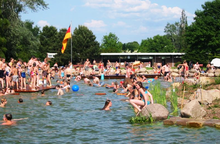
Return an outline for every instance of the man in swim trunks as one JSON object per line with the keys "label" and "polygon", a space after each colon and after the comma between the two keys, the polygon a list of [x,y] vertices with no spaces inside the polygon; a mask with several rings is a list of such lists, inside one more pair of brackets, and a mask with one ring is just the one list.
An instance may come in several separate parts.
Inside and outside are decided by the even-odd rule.
{"label": "man in swim trunks", "polygon": [[166,76],[170,71],[170,67],[168,63],[167,64],[163,66],[164,70],[164,77],[166,77]]}
{"label": "man in swim trunks", "polygon": [[69,64],[67,68],[65,71],[65,75],[68,81],[69,79],[70,81],[71,75],[71,70]]}
{"label": "man in swim trunks", "polygon": [[12,69],[12,75],[13,73],[12,80],[12,86],[14,87],[15,82],[16,84],[17,90],[18,88],[18,77],[19,79],[18,75],[18,71],[16,67],[16,65],[14,65]]}
{"label": "man in swim trunks", "polygon": [[3,77],[4,79],[4,65],[5,59],[1,59],[0,57],[0,82],[3,89],[4,87],[4,82]]}
{"label": "man in swim trunks", "polygon": [[100,84],[100,81],[98,77],[94,76],[93,77],[93,83]]}

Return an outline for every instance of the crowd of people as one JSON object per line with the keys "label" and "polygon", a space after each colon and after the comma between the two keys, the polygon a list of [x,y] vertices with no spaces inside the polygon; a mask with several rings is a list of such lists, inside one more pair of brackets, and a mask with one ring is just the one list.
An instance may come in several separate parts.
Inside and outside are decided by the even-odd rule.
{"label": "crowd of people", "polygon": [[[133,107],[138,111],[137,115],[148,105],[154,103],[153,96],[149,91],[148,88],[143,86],[143,83],[150,83],[158,79],[156,77],[153,79],[148,79],[143,75],[137,74],[137,70],[143,69],[143,63],[140,63],[136,68],[130,63],[124,62],[124,67],[126,72],[124,81],[120,81],[120,84],[116,81],[110,84],[106,84],[100,81],[100,79],[96,76],[94,72],[97,71],[101,74],[108,75],[110,71],[114,70],[116,75],[121,75],[121,65],[116,61],[114,65],[108,60],[106,67],[102,62],[98,63],[94,60],[92,64],[90,63],[89,59],[86,60],[83,66],[75,69],[79,71],[79,75],[73,76],[72,69],[72,63],[70,63],[64,67],[59,67],[57,63],[51,68],[49,63],[46,58],[42,63],[38,58],[32,57],[27,63],[20,60],[15,61],[12,57],[9,63],[5,62],[6,59],[0,58],[0,95],[4,95],[14,93],[16,89],[26,89],[37,90],[41,85],[45,85],[48,87],[52,87],[51,79],[57,77],[58,77],[56,88],[57,90],[57,95],[64,95],[64,93],[70,91],[70,82],[72,79],[76,82],[82,81],[88,86],[102,87],[111,88],[113,93],[124,93],[129,98],[128,100]],[[171,68],[168,63],[163,66],[161,64],[157,64],[156,68],[154,68],[154,72],[160,74],[164,76],[164,80],[172,82],[171,72]],[[178,69],[180,69],[180,75],[185,78],[187,78],[190,69],[193,68],[200,73],[203,72],[198,63],[189,66],[185,60],[183,63],[178,65]],[[12,114],[5,114],[3,120],[6,122],[2,125],[10,125],[14,123],[12,120]],[[105,104],[102,110],[109,110],[112,105],[111,100],[106,100]],[[3,98],[2,97],[0,107],[4,107],[7,103],[7,99]],[[206,72],[213,68],[208,63]],[[52,101],[47,101],[46,104],[47,106],[52,105]],[[22,103],[23,99],[20,98],[17,102]],[[41,91],[41,96],[44,96],[44,90]],[[92,75],[92,80],[88,77]],[[84,76],[85,78],[81,77]]]}

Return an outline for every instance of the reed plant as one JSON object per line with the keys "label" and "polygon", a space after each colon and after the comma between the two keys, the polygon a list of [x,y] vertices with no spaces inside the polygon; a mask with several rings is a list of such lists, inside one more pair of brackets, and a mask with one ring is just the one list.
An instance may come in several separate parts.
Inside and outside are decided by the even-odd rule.
{"label": "reed plant", "polygon": [[177,92],[177,89],[176,89],[172,87],[171,91],[170,100],[171,104],[173,108],[173,110],[172,114],[174,114],[178,112],[178,101],[177,100],[178,96],[176,92]]}
{"label": "reed plant", "polygon": [[151,82],[150,86],[150,90],[149,90],[150,92],[153,96],[154,102],[157,103],[161,104],[166,107],[167,106],[166,95],[166,90],[161,87],[161,84],[158,80],[157,82],[153,84]]}

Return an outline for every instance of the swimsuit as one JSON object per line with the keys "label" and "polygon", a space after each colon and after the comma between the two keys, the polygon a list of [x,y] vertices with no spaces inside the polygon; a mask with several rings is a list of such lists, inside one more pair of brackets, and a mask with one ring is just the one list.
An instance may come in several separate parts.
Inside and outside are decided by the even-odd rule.
{"label": "swimsuit", "polygon": [[68,74],[65,76],[69,78],[69,77],[72,75]]}
{"label": "swimsuit", "polygon": [[0,78],[3,78],[4,76],[4,70],[0,70]]}
{"label": "swimsuit", "polygon": [[[144,101],[143,96],[141,93],[140,96],[143,100],[144,104],[145,103],[145,99]],[[147,101],[147,105],[151,104],[150,103],[150,101]],[[145,91],[145,94],[149,93],[147,92],[149,91]]]}
{"label": "swimsuit", "polygon": [[64,77],[64,72],[61,72],[61,77]]}
{"label": "swimsuit", "polygon": [[21,72],[21,76],[22,78],[26,78],[26,76],[25,72]]}
{"label": "swimsuit", "polygon": [[18,82],[18,75],[13,75],[12,78],[13,83],[14,82]]}

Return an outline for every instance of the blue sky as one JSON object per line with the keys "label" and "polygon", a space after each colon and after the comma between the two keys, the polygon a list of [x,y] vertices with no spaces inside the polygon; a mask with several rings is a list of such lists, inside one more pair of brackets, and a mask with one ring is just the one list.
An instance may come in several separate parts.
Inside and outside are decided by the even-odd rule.
{"label": "blue sky", "polygon": [[164,29],[167,23],[171,23],[178,22],[180,19],[182,9],[185,9],[189,25],[193,20],[194,14],[196,10],[202,10],[201,5],[209,0],[142,0],[61,0],[45,0],[49,8],[45,10],[40,10],[36,12],[27,11],[27,13],[21,13],[21,20],[31,20],[37,25],[41,27],[46,26],[44,25],[54,26],[58,29],[64,28],[68,28],[72,20],[72,32],[79,25],[84,25],[88,27],[96,35],[97,41],[101,43],[104,35],[107,35],[111,32],[115,34],[123,44],[124,43],[135,41],[141,43],[142,40],[152,37],[158,34],[160,35],[164,35]]}

